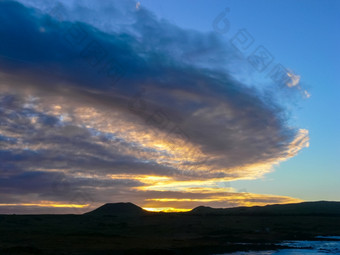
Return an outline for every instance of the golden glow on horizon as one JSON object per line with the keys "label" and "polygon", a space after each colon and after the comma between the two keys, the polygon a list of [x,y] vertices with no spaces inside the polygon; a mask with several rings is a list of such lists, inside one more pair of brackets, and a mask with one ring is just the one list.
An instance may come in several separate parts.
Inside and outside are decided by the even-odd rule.
{"label": "golden glow on horizon", "polygon": [[191,209],[201,205],[213,207],[217,208],[221,208],[243,206],[263,206],[271,204],[279,204],[296,203],[303,202],[303,200],[295,198],[283,196],[273,195],[269,195],[249,193],[235,193],[235,192],[212,194],[207,193],[202,197],[196,197],[198,196],[202,196],[202,193],[190,193],[186,194],[186,197],[178,198],[174,197],[160,198],[149,198],[144,200],[143,207],[150,208],[162,208],[166,207]]}
{"label": "golden glow on horizon", "polygon": [[[222,201],[234,203],[232,207],[245,206],[249,207],[254,206],[263,206],[271,204],[284,204],[304,202],[302,201],[304,200],[287,197],[275,196],[266,195],[252,194],[248,193],[244,195],[225,197],[217,197],[210,199],[197,199],[183,198],[185,199],[168,198],[146,199],[146,201],[150,201],[155,203],[149,204],[147,203],[143,209],[148,211],[159,212],[161,211],[166,212],[186,212],[191,210],[197,206],[204,205],[217,208],[215,205],[209,204],[203,204],[201,203],[214,202],[224,202]],[[192,206],[188,208],[177,208],[175,205],[176,202],[197,202]],[[163,207],[164,203],[169,203],[174,206],[170,207]],[[247,201],[247,199],[254,200],[258,199],[258,201]],[[275,198],[278,200],[275,202],[271,201]],[[225,206],[218,206],[218,208],[225,208]],[[268,201],[265,200],[268,199]]]}
{"label": "golden glow on horizon", "polygon": [[143,209],[151,212],[187,212],[192,210],[190,209],[181,208],[165,207],[159,207],[155,208],[143,207]]}
{"label": "golden glow on horizon", "polygon": [[260,205],[272,203],[272,199],[277,199],[277,203],[292,203],[301,202],[304,200],[283,196],[271,195],[267,195],[248,193],[228,193],[218,196],[213,196],[205,198],[155,198],[145,199],[145,201],[164,202],[221,202],[236,202],[240,204],[240,206],[247,205],[253,206],[254,205]]}
{"label": "golden glow on horizon", "polygon": [[89,206],[89,204],[60,204],[53,202],[43,201],[40,203],[1,203],[0,206],[28,206],[45,207],[52,207],[59,208],[57,207],[64,208],[84,208]]}
{"label": "golden glow on horizon", "polygon": [[[143,208],[147,208],[151,211],[173,211],[190,210],[195,207],[200,205],[224,207],[231,204],[234,206],[261,206],[271,204],[293,203],[302,202],[301,199],[275,195],[267,195],[248,193],[238,192],[233,188],[227,185],[231,185],[226,180],[220,179],[209,179],[205,181],[200,180],[182,181],[177,181],[170,177],[150,175],[110,175],[110,178],[115,179],[125,178],[138,180],[145,184],[143,186],[132,188],[135,190],[140,191],[175,192],[180,192],[182,196],[177,198],[176,196],[170,197],[145,198],[142,204]],[[221,204],[225,204],[226,206],[221,206]]]}

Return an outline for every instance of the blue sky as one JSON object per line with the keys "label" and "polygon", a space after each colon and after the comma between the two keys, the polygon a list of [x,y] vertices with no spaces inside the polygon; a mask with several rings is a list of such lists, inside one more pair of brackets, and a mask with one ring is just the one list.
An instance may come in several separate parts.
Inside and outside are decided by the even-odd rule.
{"label": "blue sky", "polygon": [[230,9],[225,17],[230,21],[230,30],[223,35],[226,40],[230,39],[240,29],[245,28],[255,39],[255,44],[265,46],[272,54],[276,61],[290,68],[301,76],[301,82],[311,94],[310,98],[303,100],[297,98],[291,99],[293,119],[296,124],[309,130],[310,138],[310,147],[300,152],[298,156],[280,164],[273,173],[266,175],[262,180],[238,181],[230,184],[238,189],[245,189],[250,192],[293,196],[308,200],[339,200],[340,186],[340,136],[339,132],[340,122],[339,106],[340,84],[340,35],[339,31],[340,17],[340,3],[336,1],[265,1],[201,1],[144,1],[140,4],[154,11],[158,16],[169,20],[181,26],[202,31],[212,31],[215,18],[226,8]]}
{"label": "blue sky", "polygon": [[[336,1],[103,1],[67,1],[19,0],[1,2],[0,55],[0,175],[0,213],[41,213],[50,212],[65,213],[84,212],[108,202],[132,202],[150,210],[186,211],[196,206],[229,207],[299,202],[306,200],[339,200],[339,141],[339,80],[339,19],[340,4]],[[282,76],[272,75],[280,68]]]}

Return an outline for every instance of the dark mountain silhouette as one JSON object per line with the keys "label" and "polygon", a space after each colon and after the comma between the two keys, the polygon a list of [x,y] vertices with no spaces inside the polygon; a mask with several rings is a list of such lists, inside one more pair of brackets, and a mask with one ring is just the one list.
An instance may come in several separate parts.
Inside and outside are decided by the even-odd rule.
{"label": "dark mountain silhouette", "polygon": [[[224,208],[214,208],[206,206],[199,206],[191,210],[186,214],[212,214],[235,215],[307,215],[340,215],[340,202],[320,201],[314,202],[307,202],[288,204],[279,204],[263,206],[244,207]],[[132,203],[129,202],[125,203],[108,203],[96,209],[84,214],[87,215],[127,215],[131,216],[144,214],[151,213],[144,210],[140,207]]]}
{"label": "dark mountain silhouette", "polygon": [[195,214],[214,214],[237,215],[340,215],[340,202],[318,201],[316,202],[306,202],[290,204],[279,204],[263,206],[244,207],[226,208],[214,208],[202,206],[196,207],[188,213]]}
{"label": "dark mountain silhouette", "polygon": [[108,203],[90,212],[84,214],[89,215],[127,215],[131,216],[136,215],[141,215],[147,212],[140,207],[134,204],[129,202],[125,203],[121,202],[122,203]]}

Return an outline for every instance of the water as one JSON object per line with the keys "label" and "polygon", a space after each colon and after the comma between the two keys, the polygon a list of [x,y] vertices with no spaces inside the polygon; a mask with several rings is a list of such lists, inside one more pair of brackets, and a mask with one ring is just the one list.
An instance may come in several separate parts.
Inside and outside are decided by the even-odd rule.
{"label": "water", "polygon": [[[326,238],[339,239],[339,241],[331,241],[327,240],[317,241],[287,241],[279,244],[287,246],[294,248],[292,249],[284,249],[276,251],[257,251],[243,252],[227,253],[224,255],[305,255],[303,254],[314,255],[324,255],[326,254],[331,255],[336,254],[340,254],[340,237],[324,237],[318,236],[318,238]],[[298,247],[299,249],[293,249]],[[221,254],[219,255],[223,255],[225,254]]]}

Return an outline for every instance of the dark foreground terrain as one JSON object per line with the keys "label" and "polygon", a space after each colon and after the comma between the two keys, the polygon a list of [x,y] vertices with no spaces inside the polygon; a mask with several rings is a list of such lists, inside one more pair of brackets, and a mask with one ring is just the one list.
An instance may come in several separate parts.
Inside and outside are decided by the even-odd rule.
{"label": "dark foreground terrain", "polygon": [[149,213],[130,203],[108,204],[92,212],[82,215],[0,215],[0,254],[59,254],[99,254],[103,255],[116,254],[208,254],[247,250],[255,250],[276,249],[280,248],[279,242],[283,240],[314,240],[316,236],[322,235],[329,236],[340,236],[340,202],[311,202],[307,203],[259,207],[220,209],[216,209],[205,207],[199,207],[187,213]]}

